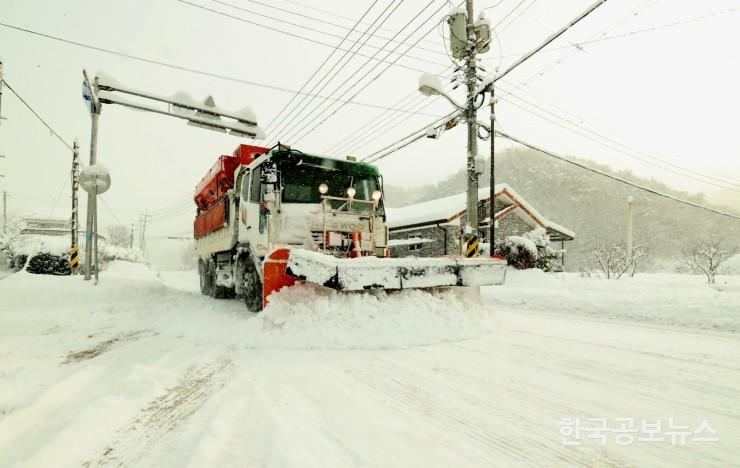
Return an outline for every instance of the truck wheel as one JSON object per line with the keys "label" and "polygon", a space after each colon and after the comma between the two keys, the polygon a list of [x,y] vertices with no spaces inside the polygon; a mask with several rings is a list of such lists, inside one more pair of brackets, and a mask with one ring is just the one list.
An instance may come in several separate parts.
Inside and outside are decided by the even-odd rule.
{"label": "truck wheel", "polygon": [[244,282],[244,295],[245,303],[249,311],[257,313],[262,310],[263,302],[263,288],[254,261],[250,258],[244,262],[244,270],[243,274]]}
{"label": "truck wheel", "polygon": [[213,293],[213,297],[218,299],[227,298],[234,298],[234,289],[223,286],[218,286],[218,285],[214,287]]}
{"label": "truck wheel", "polygon": [[202,260],[198,260],[198,271],[200,278],[200,293],[206,296],[210,296],[213,289],[213,282],[211,281],[212,277],[208,269],[210,262],[205,262]]}
{"label": "truck wheel", "polygon": [[199,263],[200,281],[201,294],[208,296],[213,296],[214,291],[215,287],[215,268],[212,261],[208,261]]}

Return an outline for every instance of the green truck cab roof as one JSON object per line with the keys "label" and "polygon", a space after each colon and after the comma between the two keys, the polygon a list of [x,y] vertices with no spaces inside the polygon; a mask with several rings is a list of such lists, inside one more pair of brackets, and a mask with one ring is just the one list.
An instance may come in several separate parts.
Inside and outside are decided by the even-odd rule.
{"label": "green truck cab roof", "polygon": [[369,177],[380,177],[380,172],[377,166],[365,163],[307,154],[297,150],[278,147],[270,151],[271,159],[279,165],[284,164],[293,165],[304,164],[321,167],[327,170],[334,170],[353,175]]}

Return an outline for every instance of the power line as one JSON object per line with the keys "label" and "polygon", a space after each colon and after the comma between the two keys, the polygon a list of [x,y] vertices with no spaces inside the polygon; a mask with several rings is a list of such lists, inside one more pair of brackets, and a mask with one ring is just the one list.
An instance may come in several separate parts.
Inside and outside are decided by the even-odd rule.
{"label": "power line", "polygon": [[[363,35],[367,34],[363,42],[358,49],[359,50],[376,34],[378,30],[395,12],[401,5],[403,1],[393,0],[386,7],[367,29]],[[296,120],[311,103],[311,101],[307,101],[292,117],[282,128],[281,133],[285,139],[289,138],[290,132],[308,120],[309,116],[322,106],[327,101],[323,99],[315,106],[302,118],[297,121]],[[331,95],[338,93],[342,88],[346,84],[365,68],[372,61],[370,57],[364,62],[340,84],[334,88]],[[341,67],[334,72],[335,67],[341,63],[341,58],[327,74],[334,71],[332,75],[329,79],[325,81],[320,91],[326,88],[338,75],[343,70],[344,66]],[[372,58],[375,58],[390,43],[389,39],[384,45],[373,54]],[[430,0],[425,9],[435,0]],[[343,64],[348,65],[351,59]],[[377,62],[371,70],[378,66]],[[376,26],[374,25],[379,21],[381,22]],[[356,81],[361,81],[364,77]],[[339,97],[343,97],[346,92]],[[370,31],[374,26],[374,30]],[[398,34],[397,32],[394,39]],[[389,53],[386,58],[391,54]]]}
{"label": "power line", "polygon": [[[0,26],[44,38],[79,47],[125,58],[132,60],[176,70],[228,81],[255,86],[285,93],[295,93],[299,91],[296,90],[277,86],[214,73],[203,70],[197,69],[133,55],[121,52],[71,40],[3,23],[0,22]],[[354,101],[346,103],[359,106],[387,110],[388,107],[376,104]],[[314,95],[308,93],[298,92],[302,95],[306,95],[312,97],[324,98],[326,96]],[[343,102],[343,101],[330,97],[326,97],[330,100]],[[406,112],[401,109],[391,109],[397,112]],[[433,116],[431,113],[427,116]]]}
{"label": "power line", "polygon": [[[177,2],[215,14],[233,19],[242,22],[295,38],[306,40],[306,41],[327,47],[333,48],[334,45],[316,39],[286,31],[286,30],[262,24],[249,19],[244,18],[204,6],[193,3],[186,0],[174,0]],[[425,71],[420,69],[402,64],[397,64],[399,67],[421,73],[425,73]],[[356,54],[364,57],[368,57],[370,56],[358,53]],[[339,49],[344,51],[346,49]]]}
{"label": "power line", "polygon": [[[391,117],[386,120],[381,118],[390,112],[383,112],[370,122],[366,130],[358,132],[358,136],[347,143],[342,147],[355,151],[365,146],[374,140],[378,136],[383,134],[387,130],[394,128],[404,120],[404,115],[402,114]],[[408,96],[415,96],[410,102],[409,109],[418,110],[425,109],[433,105],[438,101],[438,97],[430,99],[422,95],[416,90]],[[450,85],[446,85],[445,91],[449,91]],[[445,118],[439,114],[438,118]]]}
{"label": "power line", "polygon": [[[357,21],[354,27],[350,28],[340,24],[297,12],[274,5],[269,4],[256,0],[246,0],[247,2],[263,6],[272,9],[314,21],[341,29],[353,31],[359,25],[364,24],[360,21]],[[220,0],[211,0],[215,3],[231,7],[237,10],[249,13],[256,14],[260,16],[265,16],[248,9]],[[418,49],[441,55],[445,55],[444,52],[435,49],[419,46]],[[376,36],[380,39],[387,39],[389,38],[378,34]],[[311,31],[326,33],[322,31],[318,31],[314,29],[310,29]],[[289,25],[294,23],[285,22]],[[279,21],[284,21],[280,19],[275,19]],[[267,17],[273,19],[275,18],[269,17]],[[300,27],[306,27],[298,25]]]}
{"label": "power line", "polygon": [[[574,41],[567,45],[552,47],[549,51],[568,49],[572,47],[578,48],[584,45],[597,43],[615,39],[625,38],[631,36],[645,33],[658,31],[663,29],[676,27],[727,14],[740,12],[739,8],[733,8],[704,15],[670,23],[663,24],[650,27],[613,35],[609,35],[597,38],[581,41]],[[504,57],[512,57],[521,55],[521,53],[504,54]]]}
{"label": "power line", "polygon": [[[323,76],[315,82],[310,92],[321,93],[337,75],[338,69],[327,81],[326,77],[335,70],[350,53],[353,49],[370,31],[373,26],[388,10],[394,2],[390,2],[385,8],[362,34],[358,40],[354,42]],[[346,37],[336,46],[318,68],[314,72],[304,84],[300,90],[304,89],[338,50],[341,45],[349,35],[349,32]],[[367,15],[378,2],[375,0],[366,10],[352,28],[352,32]],[[288,117],[287,115],[277,123],[275,128],[266,135],[265,139],[269,141],[269,136],[278,129],[286,128],[282,125]],[[278,118],[280,114],[289,107],[297,95],[296,93],[291,99],[268,125],[269,128]],[[294,120],[303,110],[305,106],[300,108],[297,112],[294,111],[287,125],[290,125]],[[299,103],[294,107],[297,108],[306,102],[306,96],[303,96]],[[372,35],[371,33],[364,41],[357,50],[358,52]],[[400,4],[399,2],[397,5],[386,18],[386,21]],[[322,88],[316,90],[323,83]],[[349,63],[350,59],[345,63]]]}
{"label": "power line", "polygon": [[[507,99],[509,103],[525,111],[538,116],[556,125],[586,138],[629,157],[670,172],[693,180],[697,177],[704,179],[698,181],[711,185],[729,190],[740,191],[740,185],[731,181],[702,173],[636,150],[607,136],[564,118],[551,111],[512,94],[508,94],[507,97],[513,97],[522,102],[530,106],[540,110],[548,114],[588,133],[618,146],[618,147],[606,144],[593,138],[588,135],[567,127],[554,120],[525,108],[518,104]],[[636,155],[632,153],[636,153],[665,165],[660,165]],[[711,182],[711,180],[724,184],[737,187],[733,188]],[[617,147],[625,148],[627,151],[622,150]]]}
{"label": "power line", "polygon": [[376,162],[420,139],[426,136],[426,133],[429,128],[435,128],[447,123],[456,118],[456,116],[460,115],[460,112],[456,110],[444,116],[398,140],[362,158],[361,161],[372,163]]}
{"label": "power line", "polygon": [[118,218],[111,208],[110,208],[105,200],[102,195],[98,195],[98,196],[102,202],[104,207],[112,217],[113,217],[117,224],[122,225],[124,224],[118,219]]}
{"label": "power line", "polygon": [[[322,120],[318,122],[309,129],[296,137],[296,139],[304,138],[310,134],[334,115],[347,104],[341,104]],[[386,72],[392,66],[389,64],[372,78],[349,98],[350,102],[371,84]],[[431,20],[445,6],[444,4],[436,10],[411,33],[415,33]],[[420,38],[408,47],[405,52],[398,56],[392,63],[396,63],[400,59],[409,51],[415,47],[421,39]],[[373,71],[381,63],[377,63],[356,83],[358,83]],[[434,31],[441,20],[434,23],[432,27],[424,36]],[[395,47],[392,52],[405,43],[405,41]],[[421,10],[425,11],[432,2],[431,2]],[[343,93],[341,97],[351,90],[351,87]],[[324,110],[331,108],[331,104]],[[305,126],[297,132],[301,132]]]}
{"label": "power line", "polygon": [[733,219],[740,220],[740,216],[735,215],[673,196],[669,194],[638,184],[618,176],[610,174],[601,170],[590,167],[586,165],[557,154],[546,150],[515,137],[496,130],[495,135],[504,138],[549,156],[593,173],[595,173],[619,182],[645,191],[686,205],[705,210]]}
{"label": "power line", "polygon": [[39,114],[35,111],[27,101],[23,99],[7,81],[3,79],[3,82],[5,85],[24,105],[54,136],[65,146],[71,151],[73,151],[72,146],[67,143]]}
{"label": "power line", "polygon": [[[339,14],[333,11],[322,9],[312,5],[308,5],[292,0],[282,0],[288,3],[310,10],[315,11],[331,16],[353,22],[356,20],[351,17]],[[388,28],[381,28],[381,30],[388,32],[395,32]],[[433,43],[427,39],[426,42]],[[367,24],[366,22],[362,24]]]}

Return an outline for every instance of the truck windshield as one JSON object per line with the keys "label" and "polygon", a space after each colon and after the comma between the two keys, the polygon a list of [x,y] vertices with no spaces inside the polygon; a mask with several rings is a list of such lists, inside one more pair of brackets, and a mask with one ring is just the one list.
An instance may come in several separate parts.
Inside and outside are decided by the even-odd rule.
{"label": "truck windshield", "polygon": [[[283,165],[280,170],[283,189],[282,198],[283,203],[321,203],[321,195],[318,187],[323,183],[328,186],[327,196],[347,197],[347,190],[351,185],[355,190],[354,199],[359,200],[369,201],[373,192],[379,189],[379,184],[376,177],[365,174],[354,175],[345,171],[307,164],[300,164],[296,165]],[[370,211],[370,206],[366,204],[356,204],[352,206],[352,211]],[[340,201],[331,201],[332,208],[338,208],[344,203]]]}

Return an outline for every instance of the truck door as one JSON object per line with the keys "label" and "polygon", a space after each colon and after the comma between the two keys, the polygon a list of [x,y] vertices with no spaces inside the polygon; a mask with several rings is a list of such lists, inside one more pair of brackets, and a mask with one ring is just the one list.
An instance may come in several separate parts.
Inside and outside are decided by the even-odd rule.
{"label": "truck door", "polygon": [[260,175],[260,167],[251,168],[251,173],[245,175],[243,179],[241,194],[241,204],[239,217],[240,227],[239,242],[248,242],[259,256],[263,256],[267,254],[267,231],[263,223],[260,223],[262,202],[262,195]]}

